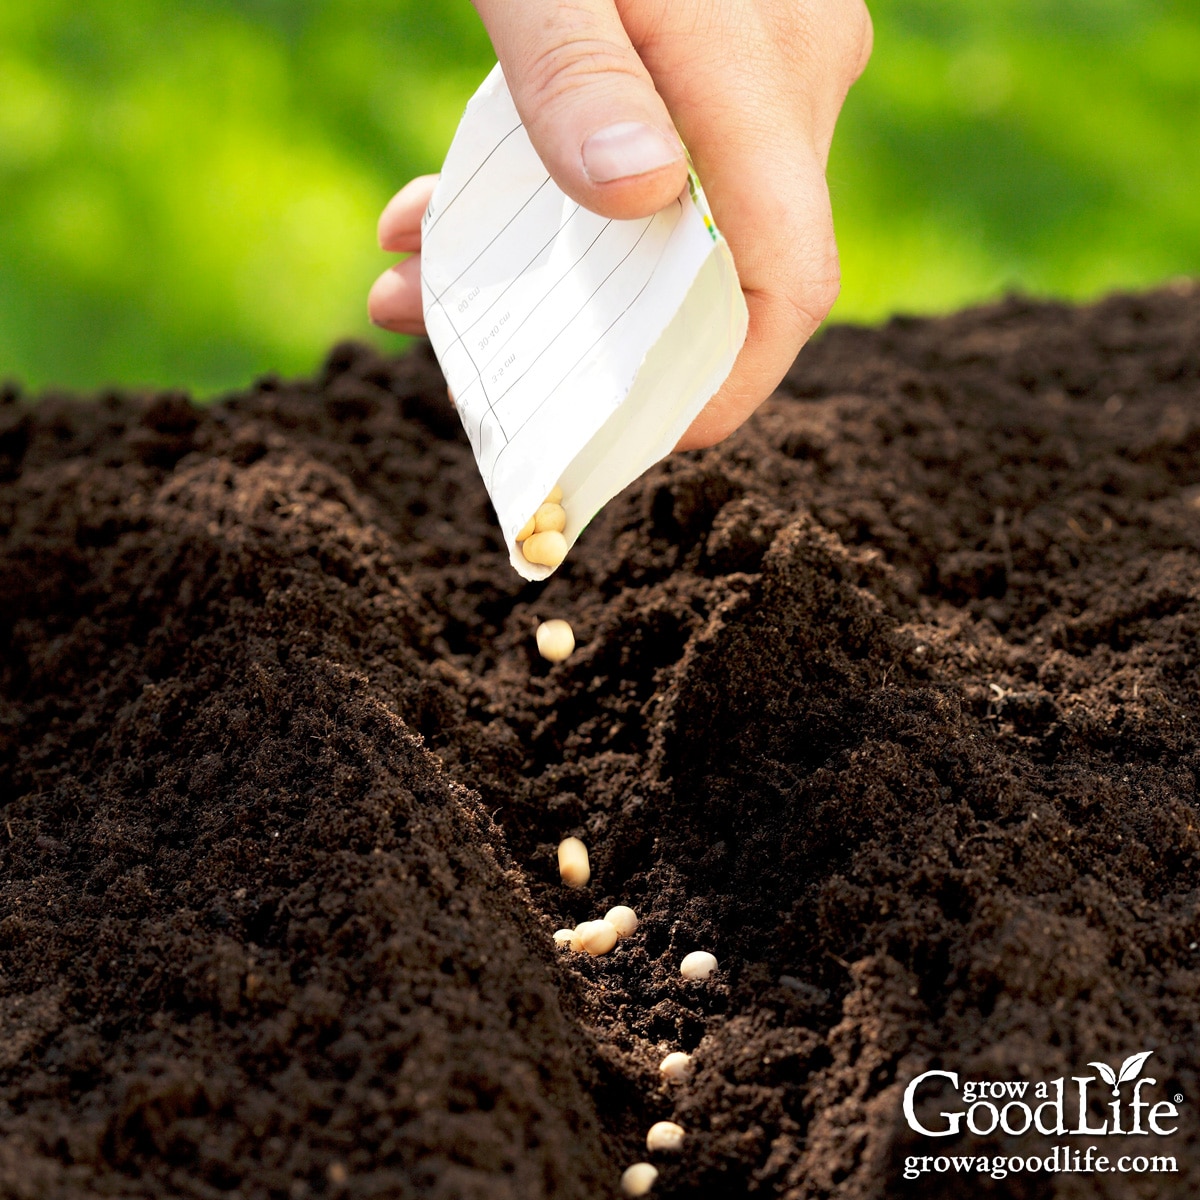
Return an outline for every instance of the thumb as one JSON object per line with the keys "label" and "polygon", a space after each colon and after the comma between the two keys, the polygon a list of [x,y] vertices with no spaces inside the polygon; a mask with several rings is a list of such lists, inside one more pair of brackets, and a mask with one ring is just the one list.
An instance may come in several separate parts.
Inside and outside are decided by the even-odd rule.
{"label": "thumb", "polygon": [[556,184],[570,197],[592,211],[611,218],[630,219],[653,214],[677,198],[686,183],[687,171],[683,149],[665,106],[625,30],[612,0],[521,0],[475,0],[477,8],[493,44],[518,111],[535,148]]}

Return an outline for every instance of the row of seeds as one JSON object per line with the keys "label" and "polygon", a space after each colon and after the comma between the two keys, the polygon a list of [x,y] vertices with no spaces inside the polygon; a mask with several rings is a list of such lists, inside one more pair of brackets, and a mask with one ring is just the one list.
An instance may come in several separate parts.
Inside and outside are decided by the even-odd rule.
{"label": "row of seeds", "polygon": [[[636,933],[639,921],[634,910],[627,905],[617,905],[610,909],[602,919],[583,921],[573,929],[562,928],[554,933],[554,941],[559,948],[598,956],[610,952],[619,941]],[[584,887],[590,879],[590,862],[586,846],[579,838],[563,839],[558,848],[559,877],[566,886],[577,889]],[[652,1125],[646,1135],[646,1147],[652,1153],[675,1153],[681,1150],[686,1135],[682,1127],[671,1121],[659,1121]],[[658,1176],[658,1169],[650,1162],[638,1162],[629,1166],[622,1175],[621,1187],[624,1194],[631,1197],[644,1196],[650,1192]],[[680,975],[690,980],[703,980],[711,976],[718,966],[717,957],[706,951],[692,951],[680,963]],[[660,1074],[666,1082],[680,1082],[690,1075],[692,1064],[691,1055],[676,1051],[666,1055],[659,1066]]]}

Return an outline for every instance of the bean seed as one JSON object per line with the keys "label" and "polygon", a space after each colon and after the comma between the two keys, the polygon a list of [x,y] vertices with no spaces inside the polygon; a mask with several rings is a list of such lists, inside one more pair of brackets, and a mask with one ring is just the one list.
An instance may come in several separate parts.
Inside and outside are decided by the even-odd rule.
{"label": "bean seed", "polygon": [[545,501],[547,503],[561,504],[563,497],[563,489],[557,485],[552,488]]}
{"label": "bean seed", "polygon": [[690,1055],[685,1053],[676,1051],[666,1055],[659,1066],[660,1073],[665,1080],[675,1082],[686,1078],[690,1075],[692,1068],[692,1059]]}
{"label": "bean seed", "polygon": [[517,534],[515,540],[519,543],[523,542],[531,536],[535,531],[535,517],[531,517]]}
{"label": "bean seed", "polygon": [[603,919],[615,927],[619,937],[623,939],[632,935],[638,927],[638,919],[633,909],[623,905],[619,905],[610,909]]}
{"label": "bean seed", "polygon": [[584,950],[592,956],[599,956],[610,952],[619,940],[616,928],[605,920],[583,922],[576,928],[576,934]]}
{"label": "bean seed", "polygon": [[566,660],[576,647],[572,628],[567,621],[560,619],[553,619],[539,624],[536,633],[536,639],[539,652],[544,659],[554,663]]}
{"label": "bean seed", "polygon": [[677,1152],[681,1149],[685,1135],[684,1129],[676,1123],[669,1121],[660,1121],[651,1126],[646,1137],[647,1148],[652,1152],[665,1152],[672,1153]]}
{"label": "bean seed", "polygon": [[554,503],[543,503],[534,514],[535,532],[543,532],[547,531],[560,532],[564,530],[566,522],[566,513],[562,506]]}
{"label": "bean seed", "polygon": [[579,838],[568,837],[558,845],[558,862],[561,879],[568,887],[579,888],[585,887],[590,878],[590,863],[586,846]]}
{"label": "bean seed", "polygon": [[565,537],[561,532],[552,531],[531,534],[522,544],[522,551],[527,561],[534,564],[556,568],[564,559],[568,549]]}
{"label": "bean seed", "polygon": [[640,1162],[632,1165],[625,1170],[621,1178],[621,1189],[624,1195],[630,1197],[639,1197],[648,1194],[652,1188],[658,1176],[658,1171],[651,1163]]}
{"label": "bean seed", "polygon": [[553,938],[557,948],[570,947],[576,936],[574,929],[559,929],[554,933]]}
{"label": "bean seed", "polygon": [[680,970],[683,977],[692,980],[705,980],[717,969],[717,957],[706,951],[693,951],[684,957],[680,966]]}

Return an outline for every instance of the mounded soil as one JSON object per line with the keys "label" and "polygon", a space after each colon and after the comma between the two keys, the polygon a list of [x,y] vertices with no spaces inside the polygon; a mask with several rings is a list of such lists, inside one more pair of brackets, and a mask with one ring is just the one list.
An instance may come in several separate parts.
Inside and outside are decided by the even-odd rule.
{"label": "mounded soil", "polygon": [[[830,330],[803,353],[779,393],[728,443],[661,463],[600,513],[556,578],[528,586],[508,567],[483,488],[427,348],[392,361],[347,343],[312,381],[267,380],[203,409],[178,394],[0,395],[0,1188],[3,1197],[512,1198],[613,1196],[651,1121],[674,1117],[689,1131],[683,1156],[660,1160],[659,1197],[1182,1197],[1200,1194],[1200,811],[1200,288],[1183,285],[1080,309],[1015,300],[945,319]],[[986,1080],[1068,1080],[1149,1049],[1147,1099],[1184,1098],[1172,1137],[1057,1141],[1176,1156],[1174,1175],[902,1175],[908,1154],[1050,1153],[1054,1138],[920,1138],[900,1115],[905,1083],[931,1066]],[[636,907],[642,928],[603,959],[554,951],[551,932],[620,902]],[[553,849],[569,833],[591,847],[592,884],[576,893],[558,884]],[[580,649],[554,668],[536,656],[536,620],[570,619]],[[682,981],[678,961],[696,947],[715,951],[722,967],[708,983]],[[656,1063],[671,1048],[695,1052],[693,1079],[668,1090]]]}

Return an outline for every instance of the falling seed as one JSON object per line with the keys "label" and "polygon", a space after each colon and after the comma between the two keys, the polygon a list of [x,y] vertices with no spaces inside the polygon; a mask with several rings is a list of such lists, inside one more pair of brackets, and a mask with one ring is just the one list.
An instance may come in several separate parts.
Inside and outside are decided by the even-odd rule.
{"label": "falling seed", "polygon": [[567,621],[556,618],[539,624],[536,633],[536,639],[539,652],[544,659],[554,663],[565,661],[575,649],[575,639],[571,625]]}
{"label": "falling seed", "polygon": [[606,920],[584,922],[577,926],[575,932],[584,950],[592,956],[599,956],[610,952],[618,941],[618,933],[615,927]]}
{"label": "falling seed", "polygon": [[554,932],[553,939],[557,948],[561,948],[566,947],[570,947],[576,936],[574,929],[560,929]]}
{"label": "falling seed", "polygon": [[523,542],[522,551],[527,561],[534,564],[555,568],[564,560],[568,549],[565,537],[561,532],[547,531],[540,533],[535,533]]}
{"label": "falling seed", "polygon": [[638,919],[634,910],[627,906],[619,905],[610,909],[603,919],[615,927],[619,937],[623,939],[632,935],[638,927]]}
{"label": "falling seed", "polygon": [[640,1162],[632,1165],[625,1170],[621,1178],[621,1189],[624,1195],[631,1197],[643,1196],[650,1192],[658,1176],[658,1170],[651,1163]]}
{"label": "falling seed", "polygon": [[579,838],[568,837],[558,845],[558,862],[561,880],[569,887],[578,888],[585,887],[590,878],[590,864],[586,846]]}
{"label": "falling seed", "polygon": [[685,1132],[682,1127],[672,1121],[659,1121],[650,1127],[646,1137],[647,1150],[654,1152],[676,1153],[682,1148]]}
{"label": "falling seed", "polygon": [[659,1071],[665,1081],[676,1082],[685,1079],[690,1075],[692,1068],[692,1057],[687,1053],[676,1051],[667,1054],[660,1064]]}
{"label": "falling seed", "polygon": [[684,957],[681,963],[680,971],[684,978],[691,980],[705,980],[717,969],[717,957],[706,951],[693,951]]}

